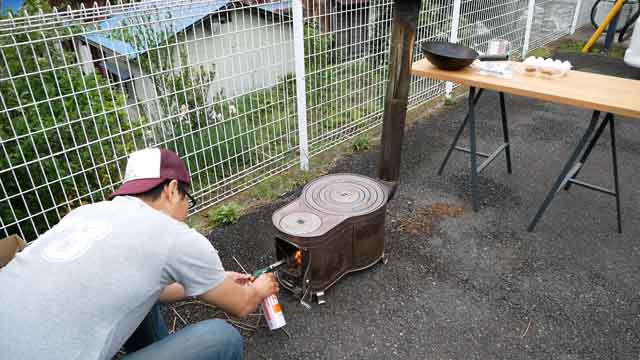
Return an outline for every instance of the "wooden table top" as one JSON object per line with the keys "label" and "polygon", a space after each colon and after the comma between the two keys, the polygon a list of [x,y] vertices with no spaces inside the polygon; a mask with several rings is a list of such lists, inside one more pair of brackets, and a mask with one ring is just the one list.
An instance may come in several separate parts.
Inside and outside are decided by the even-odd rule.
{"label": "wooden table top", "polygon": [[506,78],[479,74],[479,70],[471,67],[456,71],[451,71],[436,69],[426,58],[414,63],[411,71],[413,75],[454,82],[469,86],[508,93],[558,103],[630,117],[640,118],[640,81],[579,71],[570,71],[563,77],[550,79],[524,75],[513,71],[513,78]]}

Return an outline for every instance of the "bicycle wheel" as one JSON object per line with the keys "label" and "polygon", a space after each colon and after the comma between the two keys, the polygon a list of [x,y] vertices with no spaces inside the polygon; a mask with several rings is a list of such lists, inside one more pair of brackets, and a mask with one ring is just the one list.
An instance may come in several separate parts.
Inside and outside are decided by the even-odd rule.
{"label": "bicycle wheel", "polygon": [[[634,16],[640,9],[638,1],[626,1],[619,13],[620,15],[616,29],[616,33],[624,29],[627,31],[633,26]],[[614,0],[596,0],[591,8],[590,17],[591,23],[595,30],[597,29],[613,7],[616,1]],[[604,32],[608,30],[606,28]]]}
{"label": "bicycle wheel", "polygon": [[[639,6],[635,13],[632,16],[622,29],[620,30],[619,35],[618,42],[622,42],[627,40],[628,39],[632,36],[632,31],[634,24],[636,24],[637,20],[640,16],[640,6]],[[626,37],[624,36],[627,35]]]}

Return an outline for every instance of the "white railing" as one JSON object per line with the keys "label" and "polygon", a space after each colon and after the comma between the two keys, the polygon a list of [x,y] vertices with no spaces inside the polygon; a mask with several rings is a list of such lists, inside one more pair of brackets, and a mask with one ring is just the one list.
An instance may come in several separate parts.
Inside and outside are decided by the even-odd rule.
{"label": "white railing", "polygon": [[[392,15],[391,0],[285,1],[173,0],[114,4],[61,11],[51,9],[2,17],[0,25],[0,237],[15,232],[30,240],[49,228],[74,207],[105,199],[121,181],[127,154],[137,149],[152,146],[168,147],[182,155],[192,172],[194,193],[200,201],[199,211],[292,166],[308,166],[308,158],[379,125],[382,114]],[[490,38],[510,39],[516,57],[525,49],[539,46],[570,32],[578,0],[535,0],[534,13],[528,12],[529,0],[426,0],[423,5],[418,26],[418,42],[435,39],[452,40],[483,50]],[[419,105],[445,92],[445,83],[415,78],[411,80],[410,107]],[[586,0],[576,22],[582,26]],[[304,17],[298,11],[304,2]],[[415,60],[422,56],[415,50]]]}

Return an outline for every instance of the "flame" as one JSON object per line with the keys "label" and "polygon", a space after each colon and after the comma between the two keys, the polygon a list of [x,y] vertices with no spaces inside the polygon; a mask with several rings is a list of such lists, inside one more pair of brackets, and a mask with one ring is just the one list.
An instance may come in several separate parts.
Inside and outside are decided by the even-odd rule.
{"label": "flame", "polygon": [[294,255],[294,263],[296,267],[298,267],[302,265],[302,254],[301,250],[297,250]]}

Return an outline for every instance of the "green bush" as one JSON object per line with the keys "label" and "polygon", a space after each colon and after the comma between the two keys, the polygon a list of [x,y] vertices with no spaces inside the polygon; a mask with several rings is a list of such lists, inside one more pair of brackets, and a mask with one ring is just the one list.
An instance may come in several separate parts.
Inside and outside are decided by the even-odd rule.
{"label": "green bush", "polygon": [[231,202],[213,209],[208,212],[208,218],[210,223],[215,226],[228,225],[235,223],[240,217],[242,212],[242,208],[239,204]]}
{"label": "green bush", "polygon": [[[135,122],[130,121],[124,108],[127,99],[123,93],[109,86],[108,80],[94,74],[84,75],[73,52],[66,50],[65,42],[81,30],[76,26],[68,26],[64,31],[42,30],[0,37],[0,55],[7,66],[0,66],[0,78],[9,80],[0,82],[0,136],[4,153],[0,158],[0,181],[2,190],[0,204],[0,219],[9,233],[20,233],[30,241],[54,224],[71,209],[87,202],[102,200],[112,189],[112,185],[121,180],[126,154],[134,149],[136,140],[140,134]],[[47,3],[30,0],[25,4],[25,8],[34,9],[38,7],[48,10]],[[122,135],[114,136],[122,131]]]}
{"label": "green bush", "polygon": [[382,111],[383,106],[384,82],[383,78],[385,70],[381,64],[376,64],[372,55],[356,61],[344,61],[339,55],[339,49],[333,49],[334,39],[332,34],[321,34],[316,26],[306,25],[305,30],[305,49],[307,56],[305,63],[307,96],[306,100],[308,112],[307,116],[309,124],[308,130],[312,153],[317,152],[345,139],[344,135],[354,134],[372,124],[364,119]]}
{"label": "green bush", "polygon": [[446,96],[445,94],[444,101],[444,105],[447,106],[452,106],[456,104],[456,97],[452,95]]}

